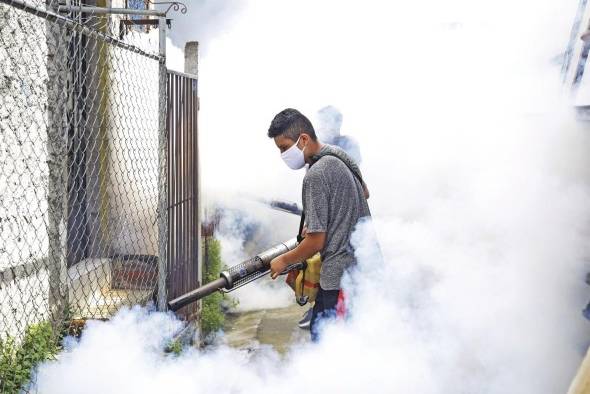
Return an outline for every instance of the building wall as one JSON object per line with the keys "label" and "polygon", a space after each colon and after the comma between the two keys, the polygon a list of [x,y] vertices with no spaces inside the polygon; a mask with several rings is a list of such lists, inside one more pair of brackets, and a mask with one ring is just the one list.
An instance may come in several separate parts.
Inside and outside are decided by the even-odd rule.
{"label": "building wall", "polygon": [[47,60],[48,51],[45,22],[41,19],[0,3],[0,204],[0,272],[8,271],[12,275],[0,274],[0,324],[8,333],[17,334],[23,326],[48,317],[48,305],[49,277],[45,264],[49,248],[47,228],[48,218],[48,202],[47,197],[49,177],[47,162],[47,112],[48,98],[47,83],[48,79]]}
{"label": "building wall", "polygon": [[0,269],[42,258],[47,255],[47,236],[44,231],[46,222],[48,170],[45,164],[47,157],[47,135],[46,122],[47,94],[47,69],[46,65],[47,47],[44,22],[40,19],[0,4],[0,89],[0,160],[2,167],[0,175]]}

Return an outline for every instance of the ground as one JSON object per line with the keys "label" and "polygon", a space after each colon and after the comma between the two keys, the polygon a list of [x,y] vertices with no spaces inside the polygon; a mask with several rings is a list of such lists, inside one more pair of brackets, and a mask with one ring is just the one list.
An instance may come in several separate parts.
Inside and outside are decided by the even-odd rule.
{"label": "ground", "polygon": [[261,345],[267,345],[272,346],[275,350],[281,354],[285,354],[292,343],[303,341],[309,341],[309,330],[302,330],[296,325],[308,307],[302,307],[296,304],[286,308],[276,309],[271,309],[239,313],[232,313],[227,316],[224,329],[225,333],[224,339],[231,347],[254,349]]}

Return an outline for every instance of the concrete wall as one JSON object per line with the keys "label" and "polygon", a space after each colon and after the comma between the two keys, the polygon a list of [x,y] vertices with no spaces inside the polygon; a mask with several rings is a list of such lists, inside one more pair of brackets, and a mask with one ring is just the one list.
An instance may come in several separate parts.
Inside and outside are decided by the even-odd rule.
{"label": "concrete wall", "polygon": [[46,164],[47,158],[47,121],[46,117],[47,99],[47,46],[44,23],[41,19],[0,4],[0,77],[0,165],[0,270],[15,265],[33,261],[46,257],[48,249],[48,241],[45,229],[47,220],[47,189],[49,172]]}
{"label": "concrete wall", "polygon": [[47,269],[38,269],[45,265],[49,247],[47,224],[49,171],[47,164],[47,82],[48,78],[47,61],[48,53],[45,22],[41,19],[0,3],[0,206],[0,272],[10,268],[21,275],[0,276],[0,326],[4,327],[3,333],[17,334],[28,325],[47,318],[49,310],[48,303],[49,277]]}

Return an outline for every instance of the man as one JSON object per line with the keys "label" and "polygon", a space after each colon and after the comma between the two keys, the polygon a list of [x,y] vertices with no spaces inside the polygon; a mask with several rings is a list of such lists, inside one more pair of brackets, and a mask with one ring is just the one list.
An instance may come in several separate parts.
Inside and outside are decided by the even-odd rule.
{"label": "man", "polygon": [[[357,142],[352,137],[340,135],[340,130],[342,125],[343,117],[342,113],[335,107],[329,105],[320,109],[317,113],[316,118],[318,123],[316,129],[317,135],[321,142],[340,147],[354,160],[358,166],[361,162],[361,157],[360,148]],[[312,313],[312,308],[311,306],[298,323],[298,326],[303,329],[310,329]]]}
{"label": "man", "polygon": [[357,165],[361,165],[361,157],[359,145],[352,137],[341,135],[340,130],[342,125],[343,117],[342,112],[330,105],[320,109],[317,114],[318,127],[317,128],[317,135],[322,142],[342,148],[348,155],[354,159]]}
{"label": "man", "polygon": [[298,170],[309,164],[309,169],[304,177],[302,194],[303,210],[306,225],[303,239],[296,248],[276,258],[271,261],[271,275],[274,280],[290,264],[307,259],[320,252],[322,259],[322,266],[320,276],[320,286],[312,312],[311,329],[312,341],[319,340],[317,326],[319,319],[336,315],[337,302],[341,297],[341,280],[345,271],[354,264],[354,252],[349,243],[351,234],[359,220],[370,215],[367,199],[369,194],[358,167],[352,158],[341,149],[320,142],[310,121],[297,110],[288,108],[276,115],[269,128],[268,136],[273,139],[280,152],[282,158],[291,169]]}

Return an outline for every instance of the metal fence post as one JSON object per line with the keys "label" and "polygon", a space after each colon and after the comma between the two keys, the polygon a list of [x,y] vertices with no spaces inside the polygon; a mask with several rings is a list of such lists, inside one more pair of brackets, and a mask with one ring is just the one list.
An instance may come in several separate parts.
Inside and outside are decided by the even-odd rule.
{"label": "metal fence post", "polygon": [[[197,93],[195,113],[195,134],[196,144],[195,161],[196,181],[195,190],[196,194],[197,216],[196,224],[197,228],[197,250],[196,252],[197,260],[196,264],[197,268],[197,283],[200,285],[203,281],[203,254],[202,223],[203,214],[201,200],[201,182],[200,159],[198,128],[198,113],[199,109],[198,86],[199,43],[196,41],[185,42],[185,55],[184,69],[185,73],[192,74],[196,78],[192,82],[192,87]],[[202,302],[199,300],[198,311],[202,311]]]}
{"label": "metal fence post", "polygon": [[167,251],[168,241],[168,181],[167,177],[168,169],[168,138],[166,130],[167,96],[167,71],[165,59],[166,59],[166,17],[160,17],[158,25],[159,31],[159,53],[160,57],[159,72],[159,137],[158,156],[159,166],[158,189],[158,281],[157,307],[159,311],[165,311],[167,307],[167,259],[168,255]]}
{"label": "metal fence post", "polygon": [[[65,253],[65,234],[67,174],[67,118],[71,103],[63,101],[62,97],[66,92],[66,82],[69,77],[66,64],[67,60],[67,47],[64,43],[69,39],[68,31],[64,27],[51,23],[46,23],[47,61],[47,159],[48,172],[47,195],[47,221],[46,228],[48,239],[48,259],[49,291],[48,298],[50,319],[55,333],[59,332],[60,328],[63,323],[68,301],[68,294],[66,278],[67,272]],[[52,2],[47,1],[47,6],[52,7]]]}

